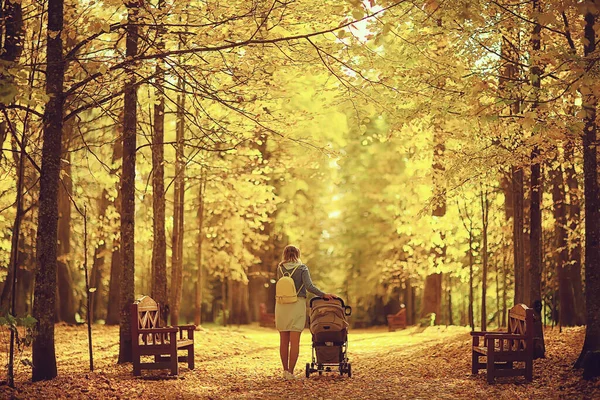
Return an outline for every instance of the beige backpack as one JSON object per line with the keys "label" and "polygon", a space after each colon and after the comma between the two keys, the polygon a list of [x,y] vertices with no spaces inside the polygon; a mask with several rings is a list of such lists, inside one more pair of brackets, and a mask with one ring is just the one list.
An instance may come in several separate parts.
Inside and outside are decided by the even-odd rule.
{"label": "beige backpack", "polygon": [[280,264],[282,276],[276,283],[276,302],[280,304],[287,304],[294,303],[298,300],[297,296],[303,285],[296,291],[295,283],[292,276],[297,269],[300,265],[296,266],[291,272],[286,272]]}

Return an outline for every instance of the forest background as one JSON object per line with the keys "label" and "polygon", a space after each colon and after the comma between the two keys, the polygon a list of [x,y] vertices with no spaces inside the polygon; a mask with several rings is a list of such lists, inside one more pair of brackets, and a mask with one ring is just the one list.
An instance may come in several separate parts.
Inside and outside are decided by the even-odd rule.
{"label": "forest background", "polygon": [[13,315],[37,318],[33,363],[44,367],[33,380],[53,377],[54,322],[81,323],[89,311],[93,322],[121,325],[121,362],[130,359],[128,304],[141,294],[149,294],[164,306],[170,322],[245,324],[258,320],[261,302],[273,310],[274,271],[284,245],[298,245],[318,287],[342,296],[355,310],[354,324],[367,326],[385,323],[385,316],[406,306],[409,323],[457,324],[486,327],[506,326],[506,311],[513,303],[539,304],[538,315],[546,324],[588,325],[584,350],[600,351],[600,223],[596,137],[596,95],[599,89],[595,26],[599,10],[595,1],[340,1],[169,1],[7,0],[2,3],[0,212],[1,303]]}

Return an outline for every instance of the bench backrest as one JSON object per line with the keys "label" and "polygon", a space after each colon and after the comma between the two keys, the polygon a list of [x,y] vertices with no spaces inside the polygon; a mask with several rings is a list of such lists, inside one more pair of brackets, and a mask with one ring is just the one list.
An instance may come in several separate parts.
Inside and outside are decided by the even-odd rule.
{"label": "bench backrest", "polygon": [[534,317],[533,310],[524,304],[517,304],[508,311],[508,333],[512,334],[525,335],[527,338],[514,343],[519,347],[513,350],[522,350],[527,348],[527,342],[532,343],[534,328],[533,329]]}
{"label": "bench backrest", "polygon": [[137,332],[141,329],[156,328],[160,327],[160,308],[157,302],[148,296],[143,296],[132,304],[131,316],[132,320],[132,332]]}

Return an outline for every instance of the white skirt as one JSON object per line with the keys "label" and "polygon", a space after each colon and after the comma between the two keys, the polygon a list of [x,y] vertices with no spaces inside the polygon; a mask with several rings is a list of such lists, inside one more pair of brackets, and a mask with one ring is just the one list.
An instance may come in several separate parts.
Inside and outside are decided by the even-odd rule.
{"label": "white skirt", "polygon": [[275,323],[277,331],[287,331],[302,332],[304,329],[306,321],[306,299],[303,297],[298,297],[298,300],[294,303],[282,304],[276,303],[275,308]]}

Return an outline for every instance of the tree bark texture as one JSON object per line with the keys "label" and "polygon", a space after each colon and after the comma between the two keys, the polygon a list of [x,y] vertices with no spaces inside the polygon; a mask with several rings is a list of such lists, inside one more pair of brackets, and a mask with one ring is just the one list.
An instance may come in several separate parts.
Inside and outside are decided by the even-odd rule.
{"label": "tree bark texture", "polygon": [[[165,77],[164,66],[164,59],[157,59],[156,74],[154,116],[154,126],[152,142],[152,162],[153,170],[152,175],[153,197],[153,231],[152,268],[152,278],[151,295],[159,304],[161,308],[161,320],[166,321],[166,311],[168,307],[167,270],[165,219],[166,216],[165,209],[164,166],[164,132],[165,110],[164,81]],[[157,32],[157,45],[158,51],[164,51],[164,42],[162,38],[164,28],[159,24]],[[164,7],[164,0],[158,0],[158,10]]]}
{"label": "tree bark texture", "polygon": [[442,273],[434,273],[436,274],[431,274],[426,277],[425,281],[421,311],[421,318],[426,318],[430,313],[435,313],[436,317],[434,322],[439,324],[441,309],[442,285]]}
{"label": "tree bark texture", "polygon": [[[583,106],[585,113],[584,121],[583,144],[584,173],[585,221],[585,278],[586,288],[585,292],[586,308],[586,332],[582,351],[575,365],[584,368],[583,375],[584,379],[590,379],[600,376],[600,223],[600,193],[598,179],[597,146],[597,125],[596,121],[597,107],[597,99],[591,90],[583,97]],[[587,5],[594,6],[585,13],[585,56],[589,58],[589,63],[594,64],[596,45],[595,24],[599,5],[597,1],[586,1]]]}
{"label": "tree bark texture", "polygon": [[[174,207],[172,245],[171,301],[170,304],[171,324],[178,325],[180,309],[183,281],[183,250],[184,228],[184,214],[185,174],[184,149],[185,117],[185,93],[180,93],[177,100],[176,141],[177,140],[174,191]],[[183,90],[185,88],[181,79],[177,85]]]}
{"label": "tree bark texture", "polygon": [[[123,137],[123,159],[121,181],[121,225],[120,229],[121,241],[121,257],[122,265],[119,309],[120,307],[120,341],[118,363],[132,362],[132,347],[130,306],[134,300],[135,245],[134,240],[135,214],[135,176],[136,154],[137,104],[137,88],[133,71],[128,71],[124,92]],[[139,2],[131,1],[126,3],[128,11],[128,22],[126,40],[126,56],[132,58],[137,54],[138,42],[138,27],[137,22]]]}
{"label": "tree bark texture", "polygon": [[59,183],[58,194],[58,211],[59,215],[58,226],[57,283],[57,308],[56,321],[62,321],[71,324],[76,324],[75,313],[75,301],[72,275],[70,266],[71,252],[70,240],[71,226],[71,213],[72,209],[71,200],[73,186],[71,174],[71,158],[69,148],[69,144],[73,128],[72,123],[67,122],[64,126],[61,163],[62,176]]}
{"label": "tree bark texture", "polygon": [[200,326],[202,322],[202,307],[204,279],[203,272],[203,254],[202,256],[204,233],[203,235],[204,217],[204,201],[206,182],[204,172],[204,170],[202,170],[200,178],[198,196],[197,223],[198,221],[197,246],[197,251],[196,258],[197,270],[195,294],[194,323],[195,325]]}
{"label": "tree bark texture", "polygon": [[569,142],[565,148],[565,172],[569,195],[568,210],[569,250],[569,262],[570,266],[569,270],[570,280],[574,297],[574,305],[576,317],[575,325],[583,325],[585,322],[585,304],[584,291],[582,281],[582,248],[580,232],[581,222],[581,204],[579,183],[574,164],[573,143]]}
{"label": "tree bark texture", "polygon": [[[107,305],[106,325],[119,325],[120,313],[119,303],[120,301],[121,274],[122,268],[121,254],[120,250],[121,242],[120,237],[113,240],[111,244],[111,263],[109,287]],[[112,158],[112,174],[117,174],[117,171],[123,166],[117,166],[117,162],[122,164],[123,153],[122,137],[115,141]],[[116,197],[113,204],[119,216],[119,221],[121,214],[121,207],[120,188],[118,188]],[[122,129],[118,128],[120,134],[123,134]]]}
{"label": "tree bark texture", "polygon": [[92,320],[96,321],[103,318],[102,311],[102,301],[105,290],[103,283],[103,279],[106,262],[105,262],[107,250],[106,243],[107,239],[104,225],[106,217],[106,212],[109,206],[108,191],[104,189],[98,202],[101,231],[99,236],[100,244],[95,246],[90,281],[90,288],[95,288],[94,292],[90,293],[91,300]]}
{"label": "tree bark texture", "polygon": [[553,210],[555,225],[555,251],[554,258],[556,261],[556,272],[558,280],[559,298],[559,321],[561,326],[574,326],[576,317],[574,306],[573,290],[570,280],[570,270],[568,257],[567,228],[567,220],[565,200],[565,189],[561,164],[556,163],[550,172],[550,176],[552,183],[552,188]]}
{"label": "tree bark texture", "polygon": [[487,310],[486,306],[487,300],[487,285],[488,263],[488,244],[489,204],[487,192],[482,191],[480,194],[482,217],[482,280],[481,319],[481,331],[487,331]]}
{"label": "tree bark texture", "polygon": [[32,380],[37,381],[55,378],[57,374],[54,335],[57,259],[58,197],[61,145],[63,124],[64,98],[63,92],[65,69],[62,38],[59,33],[63,28],[63,0],[48,0],[47,16],[48,20],[46,82],[46,93],[49,99],[45,107],[43,122],[43,138],[40,183],[38,226],[36,237],[36,269],[33,313],[37,321],[37,333],[32,346],[33,364]]}
{"label": "tree bark texture", "polygon": [[[529,301],[535,311],[539,327],[536,331],[534,341],[534,358],[540,358],[545,356],[545,350],[543,334],[541,327],[541,309],[542,305],[541,286],[542,264],[543,259],[542,250],[542,215],[541,211],[542,201],[542,178],[541,171],[540,150],[538,146],[534,146],[531,155],[530,209],[530,266],[529,275],[530,295]],[[538,20],[542,11],[541,0],[532,0],[533,14],[535,22],[532,32],[532,56],[537,57],[541,48],[541,31],[542,27]],[[533,111],[537,108],[538,104],[542,73],[541,66],[536,61],[530,68],[531,74],[530,78],[535,97],[532,106]]]}

